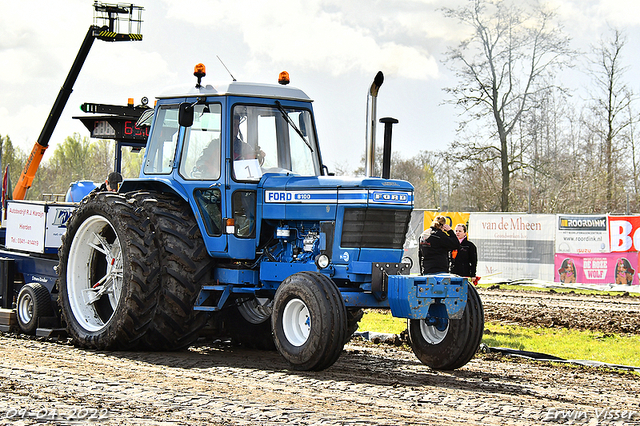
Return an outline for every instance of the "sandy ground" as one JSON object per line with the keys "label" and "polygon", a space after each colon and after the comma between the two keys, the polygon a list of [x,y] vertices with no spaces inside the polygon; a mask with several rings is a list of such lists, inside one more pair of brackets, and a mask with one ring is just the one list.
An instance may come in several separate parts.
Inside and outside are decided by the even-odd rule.
{"label": "sandy ground", "polygon": [[[0,425],[67,424],[134,425],[325,425],[377,425],[472,424],[495,425],[570,424],[640,424],[640,375],[612,370],[542,363],[480,353],[466,366],[454,372],[436,372],[423,365],[405,348],[351,341],[336,364],[323,372],[291,372],[278,353],[235,348],[203,342],[184,351],[169,353],[139,352],[103,352],[78,349],[69,344],[0,333]],[[563,321],[576,320],[577,327],[601,327],[617,311],[638,330],[638,298],[596,298],[577,296],[522,294],[501,290],[481,290],[488,318],[501,316],[505,321],[535,323],[529,316]]]}

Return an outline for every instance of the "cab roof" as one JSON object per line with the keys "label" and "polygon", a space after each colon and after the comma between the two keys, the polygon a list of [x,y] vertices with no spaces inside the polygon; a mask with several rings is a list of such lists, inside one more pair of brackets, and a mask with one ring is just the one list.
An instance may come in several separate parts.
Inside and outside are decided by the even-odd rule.
{"label": "cab roof", "polygon": [[294,87],[282,85],[241,82],[234,81],[230,83],[222,83],[213,85],[209,84],[198,87],[194,85],[190,87],[180,86],[170,88],[156,98],[158,99],[177,98],[207,96],[239,96],[282,99],[308,102],[312,101],[303,91]]}

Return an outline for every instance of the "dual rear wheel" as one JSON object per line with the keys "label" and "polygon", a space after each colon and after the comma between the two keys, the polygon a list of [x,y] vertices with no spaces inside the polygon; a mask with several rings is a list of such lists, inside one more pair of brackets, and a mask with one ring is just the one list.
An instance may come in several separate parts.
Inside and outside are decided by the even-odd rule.
{"label": "dual rear wheel", "polygon": [[198,337],[198,331],[206,321],[206,315],[193,310],[200,283],[208,278],[210,259],[189,208],[182,200],[149,192],[139,198],[106,192],[93,194],[82,202],[68,223],[59,253],[59,302],[68,331],[78,345],[98,349],[120,350],[129,349],[158,350],[172,350],[187,346]]}

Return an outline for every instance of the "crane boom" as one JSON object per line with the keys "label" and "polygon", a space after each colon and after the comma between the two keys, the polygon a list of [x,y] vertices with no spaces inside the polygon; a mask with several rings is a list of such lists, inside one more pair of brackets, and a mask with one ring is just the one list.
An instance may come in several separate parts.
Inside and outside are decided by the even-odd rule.
{"label": "crane boom", "polygon": [[[39,166],[48,146],[52,134],[71,94],[75,83],[94,41],[96,38],[106,41],[125,41],[142,40],[140,29],[141,20],[140,15],[143,8],[132,4],[118,5],[103,4],[96,1],[94,7],[94,21],[105,22],[103,26],[93,25],[89,28],[81,46],[64,83],[60,90],[38,139],[34,145],[13,192],[13,200],[23,200],[32,184]],[[129,34],[118,33],[119,14],[124,14],[129,25]],[[132,23],[137,23],[137,32],[133,31]],[[134,11],[138,11],[138,16],[134,17]]]}

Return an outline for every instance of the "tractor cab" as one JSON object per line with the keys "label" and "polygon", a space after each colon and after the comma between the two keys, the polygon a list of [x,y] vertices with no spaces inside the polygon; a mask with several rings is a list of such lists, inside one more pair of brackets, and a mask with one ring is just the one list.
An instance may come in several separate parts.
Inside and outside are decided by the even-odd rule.
{"label": "tractor cab", "polygon": [[[311,101],[301,90],[287,86],[288,76],[280,78],[281,85],[258,84],[235,82],[218,85],[201,85],[200,80],[204,74],[204,67],[199,64],[194,75],[199,76],[197,85],[187,90],[172,90],[159,97],[153,118],[140,178],[148,185],[166,186],[190,203],[204,237],[207,249],[212,256],[239,259],[254,259],[261,225],[256,219],[259,181],[267,174],[306,176],[320,176],[323,170],[317,140]],[[127,182],[121,190],[125,191],[136,182]]]}

